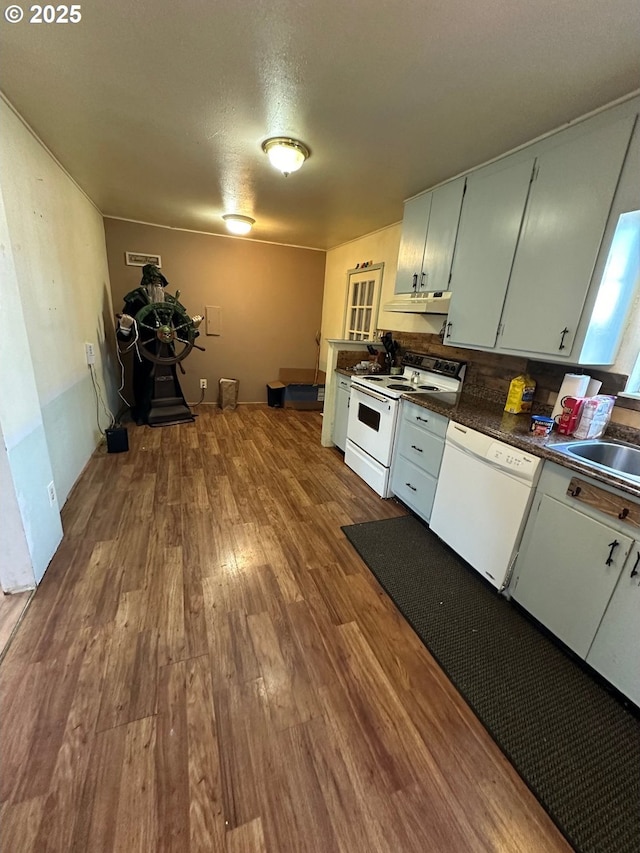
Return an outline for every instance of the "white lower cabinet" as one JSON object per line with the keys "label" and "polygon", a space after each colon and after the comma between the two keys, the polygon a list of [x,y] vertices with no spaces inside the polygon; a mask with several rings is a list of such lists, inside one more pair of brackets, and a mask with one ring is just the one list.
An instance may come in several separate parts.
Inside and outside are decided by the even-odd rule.
{"label": "white lower cabinet", "polygon": [[351,383],[349,378],[344,376],[339,376],[337,380],[334,422],[332,439],[335,445],[344,452],[346,447],[347,431],[349,408],[349,403]]}
{"label": "white lower cabinet", "polygon": [[640,706],[640,542],[637,537],[640,514],[640,501],[618,490],[605,486],[546,461],[525,531],[509,592],[517,602],[622,693]]}
{"label": "white lower cabinet", "polygon": [[640,542],[636,541],[607,607],[586,659],[589,664],[636,704],[640,707]]}
{"label": "white lower cabinet", "polygon": [[403,401],[400,425],[394,448],[391,489],[393,493],[423,519],[428,522],[430,518],[444,446],[444,442],[448,421],[446,417],[407,401]]}
{"label": "white lower cabinet", "polygon": [[513,598],[582,658],[586,657],[632,544],[632,539],[544,494],[537,513],[526,552],[518,563],[518,579],[513,591]]}

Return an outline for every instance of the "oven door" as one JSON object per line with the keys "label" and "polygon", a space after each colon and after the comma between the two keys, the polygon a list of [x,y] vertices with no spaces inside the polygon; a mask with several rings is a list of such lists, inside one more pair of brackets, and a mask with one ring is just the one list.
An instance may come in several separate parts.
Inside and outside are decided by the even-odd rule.
{"label": "oven door", "polygon": [[391,459],[392,447],[394,438],[398,401],[384,396],[374,391],[352,384],[350,401],[347,437],[359,447],[384,466],[389,467]]}

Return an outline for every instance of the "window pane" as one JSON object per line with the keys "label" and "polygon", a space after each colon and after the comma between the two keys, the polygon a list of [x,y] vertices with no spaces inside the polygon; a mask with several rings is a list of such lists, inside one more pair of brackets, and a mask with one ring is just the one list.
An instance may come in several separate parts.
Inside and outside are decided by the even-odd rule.
{"label": "window pane", "polygon": [[368,338],[370,332],[372,311],[371,308],[365,308],[364,322],[362,330]]}
{"label": "window pane", "polygon": [[614,359],[624,329],[624,325],[636,288],[636,284],[640,270],[640,211],[629,211],[619,217],[586,336],[581,357],[584,363],[606,363],[608,359]]}
{"label": "window pane", "polygon": [[375,282],[372,280],[367,283],[367,289],[366,306],[373,306],[373,300],[374,288]]}
{"label": "window pane", "polygon": [[359,305],[360,284],[359,282],[355,282],[353,288],[352,305]]}

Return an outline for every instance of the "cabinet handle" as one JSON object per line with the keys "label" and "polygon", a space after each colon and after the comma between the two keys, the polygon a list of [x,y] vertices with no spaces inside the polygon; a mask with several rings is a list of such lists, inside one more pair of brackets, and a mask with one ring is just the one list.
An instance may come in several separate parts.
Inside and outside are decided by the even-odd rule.
{"label": "cabinet handle", "polygon": [[421,274],[421,278],[420,289],[423,290],[425,286],[425,280],[427,276],[427,273],[423,272]]}
{"label": "cabinet handle", "polygon": [[406,485],[408,487],[415,492],[417,491],[416,487],[412,486],[411,484],[407,482]]}
{"label": "cabinet handle", "polygon": [[416,450],[418,452],[423,452],[423,449],[418,447],[414,445],[411,445],[412,449]]}
{"label": "cabinet handle", "polygon": [[422,422],[427,423],[429,422],[428,418],[424,418],[420,416],[415,416],[415,419]]}
{"label": "cabinet handle", "polygon": [[568,491],[570,495],[574,497],[578,497],[580,494],[582,490],[580,486],[576,486],[573,490],[569,489]]}
{"label": "cabinet handle", "polygon": [[415,272],[412,278],[412,288],[415,294],[416,291],[417,293],[417,286],[418,274],[416,273]]}
{"label": "cabinet handle", "polygon": [[640,563],[640,550],[639,548],[636,558],[635,562],[630,574],[630,577],[635,577],[638,573],[638,566]]}
{"label": "cabinet handle", "polygon": [[446,333],[445,337],[450,339],[451,335],[451,332],[452,324],[453,323],[449,322],[446,325]]}
{"label": "cabinet handle", "polygon": [[629,509],[625,506],[618,515],[619,520],[624,520],[629,514]]}
{"label": "cabinet handle", "polygon": [[607,546],[611,549],[610,550],[609,555],[606,561],[606,565],[608,566],[612,565],[613,561],[613,553],[615,549],[620,543],[616,540],[615,540]]}
{"label": "cabinet handle", "polygon": [[567,334],[569,333],[569,330],[566,326],[561,332],[561,339],[560,341],[559,350],[562,350],[566,348],[564,343],[564,339]]}

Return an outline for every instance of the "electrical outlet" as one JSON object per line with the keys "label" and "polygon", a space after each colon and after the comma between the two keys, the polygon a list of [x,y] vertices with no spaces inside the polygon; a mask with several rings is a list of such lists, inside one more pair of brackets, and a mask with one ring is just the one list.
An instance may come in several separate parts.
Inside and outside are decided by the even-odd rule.
{"label": "electrical outlet", "polygon": [[55,487],[53,480],[47,485],[47,490],[50,506],[52,506],[56,503],[56,499],[57,501]]}
{"label": "electrical outlet", "polygon": [[200,381],[200,388],[204,390],[205,389],[207,389],[208,385],[207,380],[206,378],[201,378]]}
{"label": "electrical outlet", "polygon": [[95,348],[93,343],[86,342],[85,345],[85,353],[87,365],[95,365]]}

